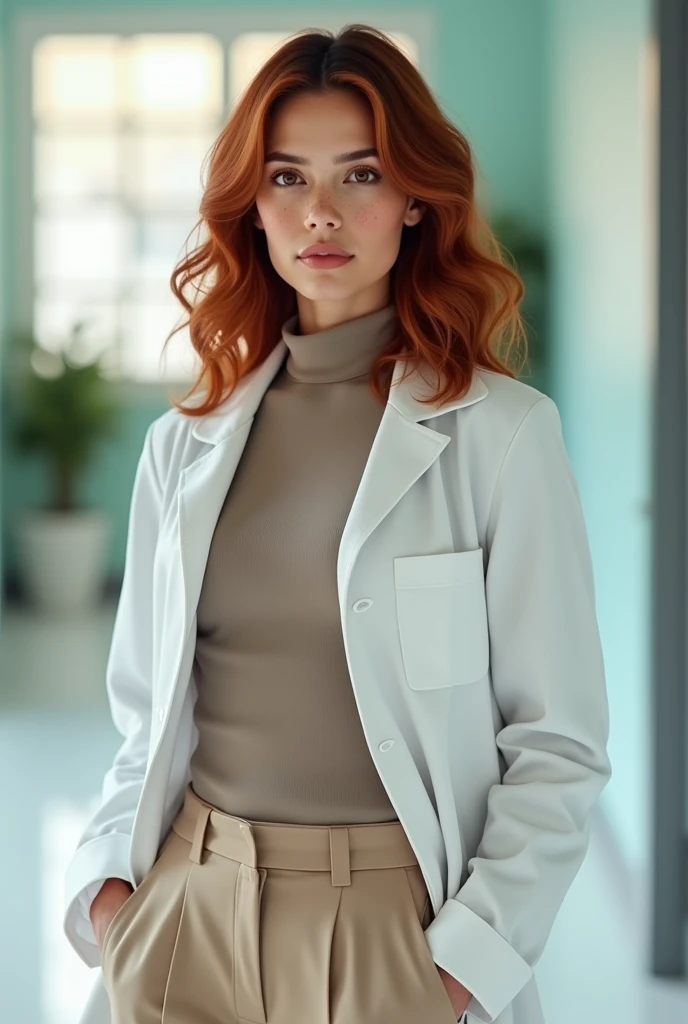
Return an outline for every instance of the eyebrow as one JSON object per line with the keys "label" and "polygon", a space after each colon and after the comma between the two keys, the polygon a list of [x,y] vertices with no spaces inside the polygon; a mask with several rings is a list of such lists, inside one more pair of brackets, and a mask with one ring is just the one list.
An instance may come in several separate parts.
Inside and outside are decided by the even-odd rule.
{"label": "eyebrow", "polygon": [[[340,164],[372,156],[377,157],[379,156],[377,149],[373,147],[341,154],[332,158],[334,164]],[[300,165],[310,166],[311,161],[301,157],[279,151],[274,151],[265,156],[265,163],[276,162],[288,162]]]}

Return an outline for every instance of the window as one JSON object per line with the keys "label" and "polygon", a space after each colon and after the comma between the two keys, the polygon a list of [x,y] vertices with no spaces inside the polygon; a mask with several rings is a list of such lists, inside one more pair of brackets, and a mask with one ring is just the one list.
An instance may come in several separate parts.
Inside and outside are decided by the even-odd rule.
{"label": "window", "polygon": [[89,326],[85,336],[92,353],[108,348],[107,365],[113,376],[142,380],[191,378],[194,354],[186,330],[174,336],[160,364],[163,339],[185,313],[169,288],[169,277],[196,220],[201,191],[201,162],[220,129],[224,108],[222,48],[218,40],[203,34],[145,34],[129,37],[110,35],[52,36],[41,40],[34,50],[33,79],[34,146],[34,322],[37,336],[46,347],[60,347],[76,318],[88,318]]}

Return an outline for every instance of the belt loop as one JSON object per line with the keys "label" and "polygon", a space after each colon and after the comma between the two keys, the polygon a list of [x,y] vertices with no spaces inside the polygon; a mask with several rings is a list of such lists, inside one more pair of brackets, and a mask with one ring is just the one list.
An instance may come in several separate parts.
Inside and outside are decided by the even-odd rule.
{"label": "belt loop", "polygon": [[210,805],[204,803],[199,809],[191,849],[189,855],[190,859],[199,864],[202,864],[202,853],[204,845],[205,831],[212,808]]}
{"label": "belt loop", "polygon": [[[257,850],[253,828],[249,822],[240,819],[239,824],[240,834],[245,841],[248,848],[248,861],[244,862],[248,867],[256,869],[258,863]],[[245,874],[251,875],[250,870]]]}
{"label": "belt loop", "polygon": [[349,835],[347,826],[329,826],[330,843],[331,877],[332,885],[351,885],[350,870],[350,854]]}

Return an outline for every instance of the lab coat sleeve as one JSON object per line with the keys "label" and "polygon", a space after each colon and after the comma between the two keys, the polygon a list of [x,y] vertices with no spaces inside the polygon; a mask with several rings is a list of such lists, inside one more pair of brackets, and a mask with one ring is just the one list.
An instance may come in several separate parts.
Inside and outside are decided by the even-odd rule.
{"label": "lab coat sleeve", "polygon": [[74,949],[88,966],[100,966],[100,954],[89,916],[90,904],[107,877],[119,877],[134,885],[129,872],[129,849],[134,817],[146,770],[151,720],[152,692],[152,577],[161,502],[161,484],[152,453],[152,423],[147,430],[136,470],[131,497],[123,579],[116,612],[105,675],[106,687],[113,723],[123,739],[103,780],[100,799],[82,833],[65,875],[65,907],[63,930]]}
{"label": "lab coat sleeve", "polygon": [[486,531],[487,562],[485,580],[489,625],[491,682],[504,724],[495,739],[507,765],[502,780],[488,791],[486,821],[479,846],[467,865],[468,877],[457,893],[447,899],[425,932],[433,958],[473,994],[466,1011],[478,1021],[491,1024],[531,978],[566,894],[584,860],[589,842],[589,813],[612,774],[607,749],[609,714],[602,649],[596,616],[593,568],[577,484],[565,448],[557,405],[546,395],[531,406],[512,437],[496,481]]}

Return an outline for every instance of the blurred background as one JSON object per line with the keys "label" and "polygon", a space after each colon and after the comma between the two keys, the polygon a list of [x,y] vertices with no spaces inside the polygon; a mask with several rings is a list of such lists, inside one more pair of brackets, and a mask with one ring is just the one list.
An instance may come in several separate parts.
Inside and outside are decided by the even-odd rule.
{"label": "blurred background", "polygon": [[[64,872],[120,739],[109,718],[103,676],[121,578],[133,474],[146,428],[189,385],[195,366],[186,332],[175,335],[160,366],[162,341],[181,316],[167,282],[197,216],[202,161],[242,86],[283,37],[308,25],[336,29],[351,21],[371,22],[400,41],[473,147],[481,175],[478,190],[498,236],[513,255],[525,283],[531,357],[522,377],[556,400],[579,485],[591,543],[611,713],[610,755],[614,773],[594,814],[589,856],[571,888],[536,972],[548,1024],[677,1024],[688,1021],[688,870],[686,590],[686,197],[688,20],[686,0],[451,0],[365,5],[211,2],[0,0],[0,580],[0,770],[6,780],[1,834],[0,1021],[9,1024],[73,1024],[94,980],[62,934]],[[59,353],[71,351],[73,370],[62,374]]]}

